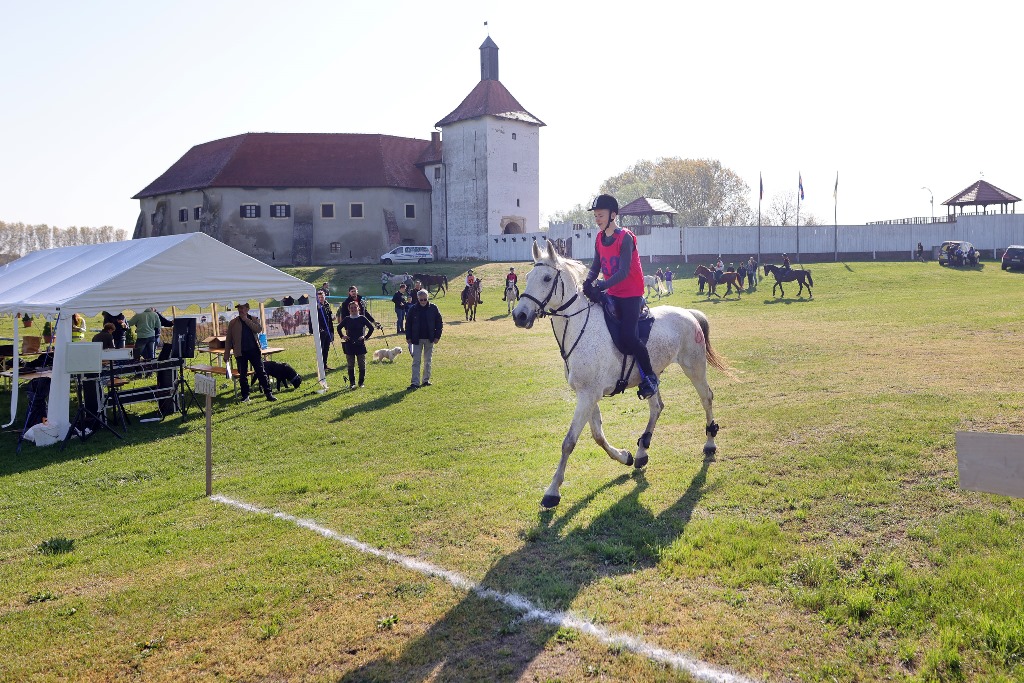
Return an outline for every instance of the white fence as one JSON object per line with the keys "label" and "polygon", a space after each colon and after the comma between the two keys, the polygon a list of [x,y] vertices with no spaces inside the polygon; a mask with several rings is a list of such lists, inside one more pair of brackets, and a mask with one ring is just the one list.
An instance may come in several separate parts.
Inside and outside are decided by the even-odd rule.
{"label": "white fence", "polygon": [[[651,234],[638,236],[638,249],[644,257],[681,257],[685,263],[692,256],[700,259],[719,254],[732,256],[766,254],[813,255],[815,259],[852,257],[859,258],[910,258],[920,241],[929,255],[945,240],[965,240],[971,242],[987,257],[998,258],[1008,244],[1024,244],[1024,214],[958,215],[955,221],[946,223],[813,226],[745,226],[652,228]],[[596,227],[575,228],[570,224],[552,224],[548,231],[490,238],[489,255],[492,261],[527,261],[532,259],[531,247],[534,241],[560,240],[569,256],[586,262],[593,258]]]}

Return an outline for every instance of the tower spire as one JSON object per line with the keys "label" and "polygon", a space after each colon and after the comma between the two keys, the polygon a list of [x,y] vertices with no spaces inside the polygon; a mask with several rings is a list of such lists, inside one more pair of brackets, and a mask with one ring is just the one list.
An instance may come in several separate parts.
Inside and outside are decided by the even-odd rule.
{"label": "tower spire", "polygon": [[499,81],[498,58],[498,47],[488,35],[488,36],[480,47],[481,59],[481,81],[490,80]]}

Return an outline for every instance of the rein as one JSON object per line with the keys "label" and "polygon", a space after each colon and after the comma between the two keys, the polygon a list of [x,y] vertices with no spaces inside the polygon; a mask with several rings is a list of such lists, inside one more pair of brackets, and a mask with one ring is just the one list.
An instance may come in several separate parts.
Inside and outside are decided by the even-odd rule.
{"label": "rein", "polygon": [[[545,263],[535,262],[533,267],[544,266],[553,268],[556,272],[551,288],[542,301],[526,292],[521,293],[520,299],[526,298],[537,304],[541,317],[546,316],[566,318],[567,322],[560,340],[554,328],[554,320],[552,320],[552,330],[560,347],[560,355],[568,369],[568,360],[582,338],[588,324],[593,304],[588,302],[586,307],[570,314],[561,313],[571,306],[579,297],[578,291],[558,308],[545,310],[557,288],[561,286],[562,296],[565,296],[565,286],[562,280],[563,270]],[[585,311],[587,316],[574,342],[567,352],[565,348],[565,343],[568,333],[568,320]]]}

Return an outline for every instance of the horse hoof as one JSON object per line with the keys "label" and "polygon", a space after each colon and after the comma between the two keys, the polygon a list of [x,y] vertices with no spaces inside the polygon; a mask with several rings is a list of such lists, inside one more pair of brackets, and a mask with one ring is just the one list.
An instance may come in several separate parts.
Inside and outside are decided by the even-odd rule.
{"label": "horse hoof", "polygon": [[646,466],[648,463],[649,456],[645,454],[636,458],[634,462],[634,468],[639,470]]}
{"label": "horse hoof", "polygon": [[541,506],[546,509],[551,509],[557,506],[560,502],[560,496],[556,495],[549,495],[551,494],[543,496],[541,503]]}
{"label": "horse hoof", "polygon": [[717,446],[708,446],[706,445],[703,450],[704,456],[711,456],[715,454],[717,450]]}

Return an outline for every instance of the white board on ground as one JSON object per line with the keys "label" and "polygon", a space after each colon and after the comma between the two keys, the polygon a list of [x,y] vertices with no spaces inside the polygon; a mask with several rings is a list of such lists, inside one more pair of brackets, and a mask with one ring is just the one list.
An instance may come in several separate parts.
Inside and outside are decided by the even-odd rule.
{"label": "white board on ground", "polygon": [[986,433],[982,432],[956,432],[957,460],[960,486],[964,489],[1020,498],[1024,498],[1024,435]]}

